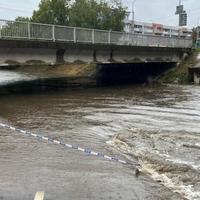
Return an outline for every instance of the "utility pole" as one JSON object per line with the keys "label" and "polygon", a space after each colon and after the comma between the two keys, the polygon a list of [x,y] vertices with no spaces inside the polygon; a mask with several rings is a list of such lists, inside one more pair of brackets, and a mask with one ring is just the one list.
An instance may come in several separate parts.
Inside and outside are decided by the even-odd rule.
{"label": "utility pole", "polygon": [[135,17],[135,10],[134,12],[135,9],[134,8],[136,1],[137,0],[133,0],[132,3],[132,32],[134,33]]}

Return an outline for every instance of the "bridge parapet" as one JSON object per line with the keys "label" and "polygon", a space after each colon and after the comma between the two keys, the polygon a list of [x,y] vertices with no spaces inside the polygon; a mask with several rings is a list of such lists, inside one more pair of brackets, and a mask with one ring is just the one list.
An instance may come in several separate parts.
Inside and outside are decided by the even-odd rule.
{"label": "bridge parapet", "polygon": [[107,45],[128,46],[152,47],[185,48],[192,48],[192,39],[188,38],[175,38],[162,36],[152,35],[136,34],[121,32],[109,31],[83,28],[64,26],[26,22],[14,21],[4,20],[0,20],[0,40],[16,40],[39,41],[48,41],[55,42],[93,44]]}

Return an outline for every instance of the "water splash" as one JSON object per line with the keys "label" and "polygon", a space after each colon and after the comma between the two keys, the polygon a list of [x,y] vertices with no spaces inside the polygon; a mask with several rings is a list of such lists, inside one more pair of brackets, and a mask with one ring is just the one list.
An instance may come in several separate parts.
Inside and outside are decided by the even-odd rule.
{"label": "water splash", "polygon": [[[196,145],[200,139],[200,135],[187,134],[185,133],[179,134],[181,133],[174,134],[169,137],[169,133],[162,133],[154,131],[147,131],[140,129],[132,129],[127,132],[122,134],[119,134],[106,143],[117,149],[121,152],[128,155],[138,159],[138,162],[141,166],[141,171],[146,174],[150,175],[155,181],[159,182],[166,187],[172,190],[172,191],[180,194],[184,197],[189,200],[196,200],[200,199],[200,191],[199,187],[200,179],[200,164],[197,160],[195,156],[196,153],[193,148],[193,154],[190,149],[195,147],[196,152],[200,150]],[[187,145],[183,145],[186,139],[187,141]],[[195,139],[197,143],[193,145]]]}

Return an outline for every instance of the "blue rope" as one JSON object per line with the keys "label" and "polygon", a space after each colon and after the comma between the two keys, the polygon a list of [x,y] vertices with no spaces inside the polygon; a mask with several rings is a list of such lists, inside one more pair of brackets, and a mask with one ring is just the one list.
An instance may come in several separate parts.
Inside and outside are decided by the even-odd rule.
{"label": "blue rope", "polygon": [[80,147],[77,145],[73,145],[65,143],[61,141],[55,140],[49,137],[44,136],[32,133],[18,128],[16,128],[6,124],[0,123],[0,127],[14,131],[33,137],[37,139],[49,142],[66,147],[67,148],[73,149],[79,151],[80,151],[88,155],[92,155],[94,156],[101,157],[107,160],[116,162],[121,163],[125,165],[133,165],[133,163],[130,163],[126,161],[111,156],[105,155],[102,153],[96,152],[89,149],[85,149]]}

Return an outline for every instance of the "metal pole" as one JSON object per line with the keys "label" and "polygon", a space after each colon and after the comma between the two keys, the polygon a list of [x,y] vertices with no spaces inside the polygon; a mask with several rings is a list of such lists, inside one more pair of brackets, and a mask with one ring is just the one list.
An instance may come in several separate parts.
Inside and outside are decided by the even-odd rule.
{"label": "metal pole", "polygon": [[0,39],[2,37],[1,33],[2,27],[2,25],[0,25]]}
{"label": "metal pole", "polygon": [[55,43],[55,26],[53,24],[52,29],[52,38]]}
{"label": "metal pole", "polygon": [[200,19],[198,19],[197,26],[196,31],[197,29],[197,40],[200,39],[200,26],[199,25]]}
{"label": "metal pole", "polygon": [[196,47],[197,49],[199,45],[198,42],[199,44],[200,34],[200,29],[198,25],[196,29],[197,34],[196,43]]}
{"label": "metal pole", "polygon": [[200,18],[198,18],[196,30],[196,44],[195,44],[197,49],[198,45],[198,40],[200,36],[199,30],[200,32],[199,26],[199,22]]}
{"label": "metal pole", "polygon": [[93,28],[92,33],[92,42],[94,45],[95,41],[95,34],[94,36],[95,32]]}
{"label": "metal pole", "polygon": [[135,17],[134,6],[136,2],[136,0],[134,0],[132,3],[132,32],[134,33]]}
{"label": "metal pole", "polygon": [[28,39],[30,40],[31,39],[30,28],[30,22],[28,22]]}
{"label": "metal pole", "polygon": [[197,28],[198,34],[198,41],[200,38],[200,28],[199,27]]}
{"label": "metal pole", "polygon": [[73,32],[74,36],[74,43],[76,43],[76,29],[75,27]]}
{"label": "metal pole", "polygon": [[144,34],[145,30],[144,23],[142,26],[142,34]]}
{"label": "metal pole", "polygon": [[109,31],[108,34],[108,44],[111,44],[111,31]]}

